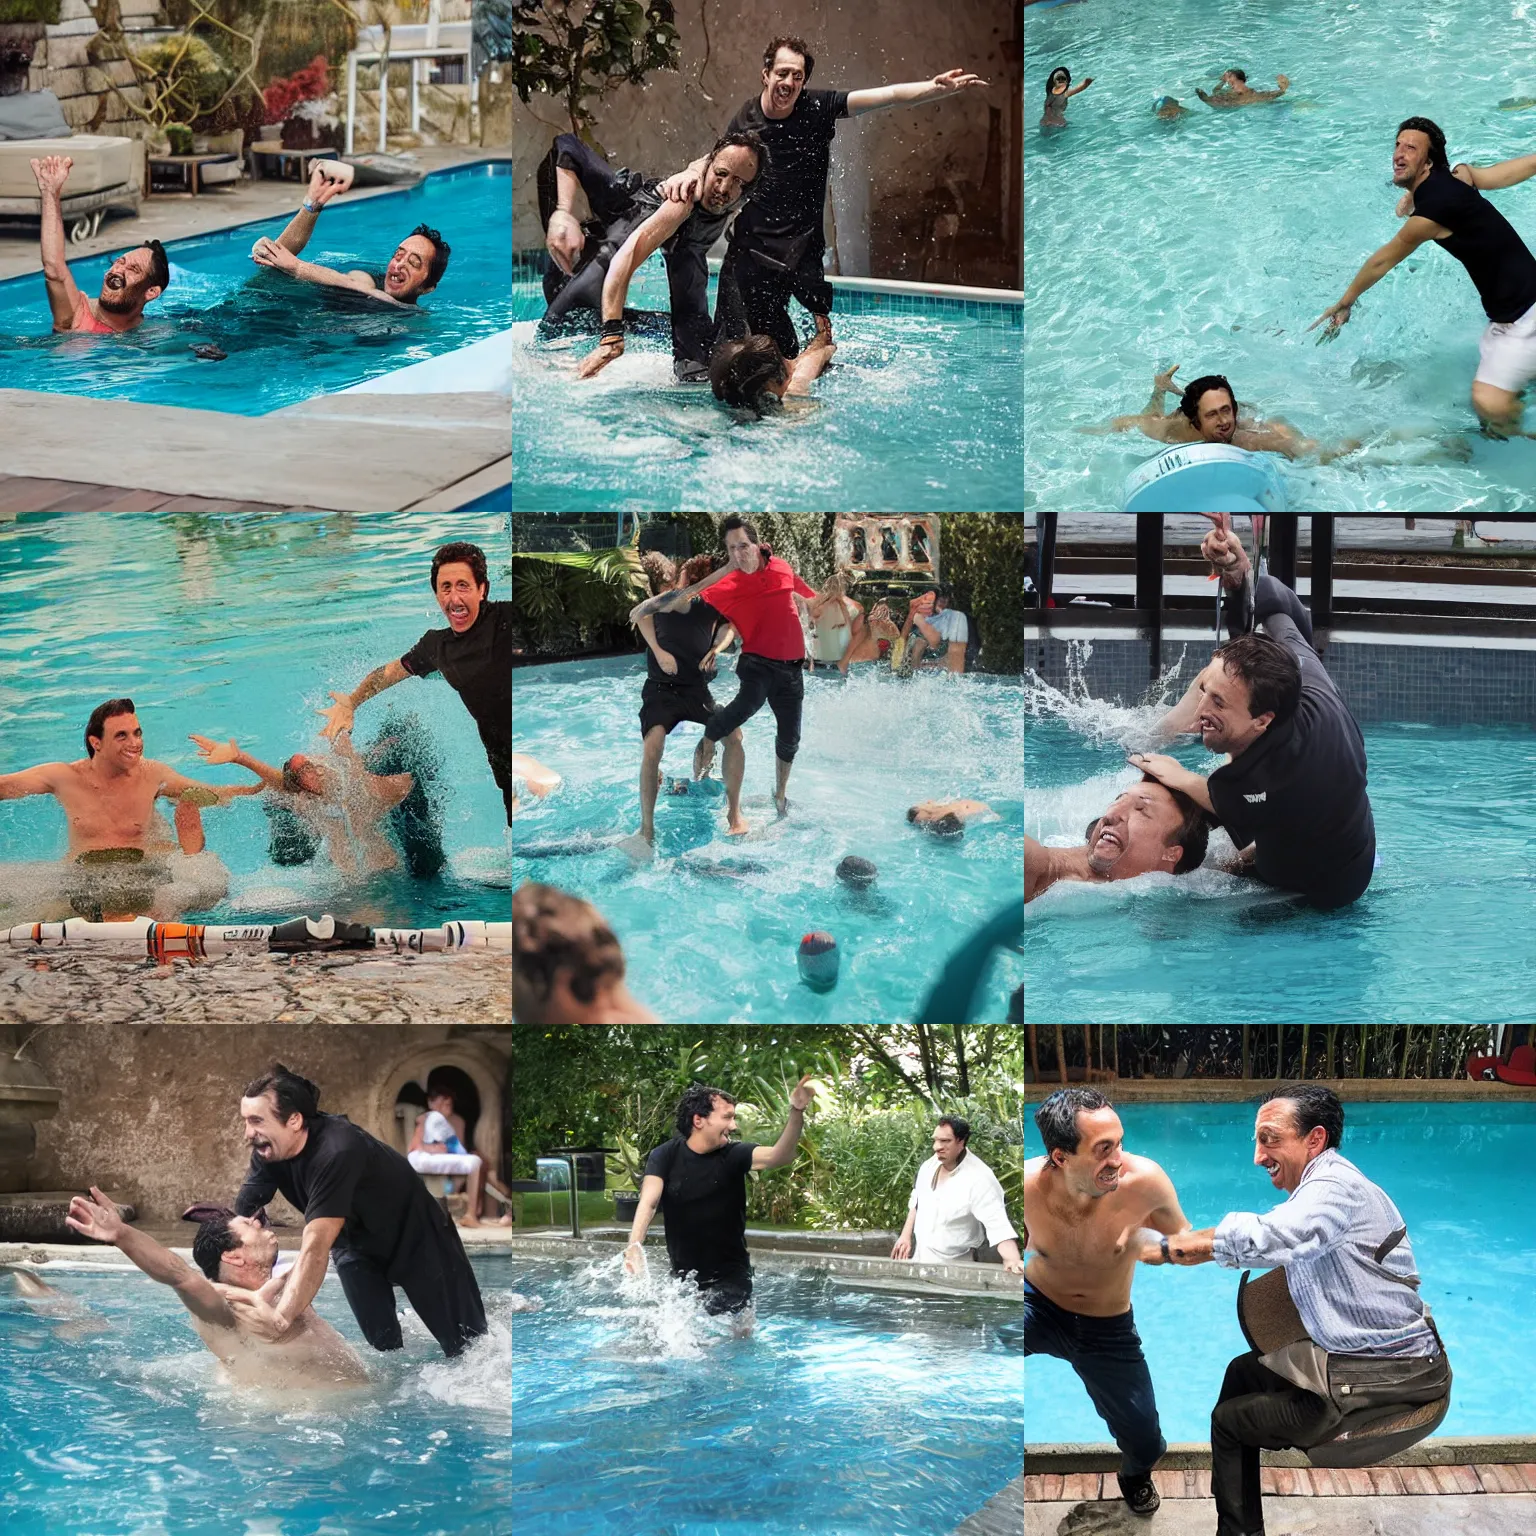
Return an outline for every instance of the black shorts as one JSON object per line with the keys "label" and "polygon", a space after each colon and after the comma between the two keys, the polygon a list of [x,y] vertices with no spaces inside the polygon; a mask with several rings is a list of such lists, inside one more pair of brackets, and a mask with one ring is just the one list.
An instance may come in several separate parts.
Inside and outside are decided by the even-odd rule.
{"label": "black shorts", "polygon": [[642,691],[641,707],[639,713],[642,738],[659,724],[669,734],[679,722],[690,721],[705,725],[717,707],[706,683],[664,684],[648,677]]}
{"label": "black shorts", "polygon": [[743,1275],[735,1274],[708,1282],[700,1281],[700,1289],[706,1314],[713,1316],[741,1312],[752,1304],[752,1279],[750,1273]]}

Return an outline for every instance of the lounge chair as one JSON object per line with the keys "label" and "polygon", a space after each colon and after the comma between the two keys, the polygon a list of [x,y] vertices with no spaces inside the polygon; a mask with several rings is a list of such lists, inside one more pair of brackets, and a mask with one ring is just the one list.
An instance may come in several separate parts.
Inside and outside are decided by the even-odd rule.
{"label": "lounge chair", "polygon": [[29,161],[51,155],[68,155],[74,162],[60,202],[69,239],[78,243],[96,233],[107,209],[115,207],[137,214],[142,190],[133,182],[139,154],[134,139],[72,133],[53,92],[42,91],[0,98],[0,218],[39,219],[42,205]]}

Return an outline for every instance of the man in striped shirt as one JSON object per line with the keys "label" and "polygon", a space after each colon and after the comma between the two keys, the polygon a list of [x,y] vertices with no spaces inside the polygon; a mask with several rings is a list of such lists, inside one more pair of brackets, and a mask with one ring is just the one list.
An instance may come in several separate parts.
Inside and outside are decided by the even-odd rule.
{"label": "man in striped shirt", "polygon": [[[1288,1199],[1267,1214],[1230,1213],[1214,1228],[1183,1233],[1143,1248],[1142,1262],[1192,1265],[1213,1261],[1227,1268],[1284,1267],[1290,1295],[1312,1341],[1331,1355],[1425,1361],[1426,1375],[1437,1371],[1443,1351],[1417,1290],[1418,1272],[1402,1218],[1391,1198],[1338,1152],[1345,1113],[1335,1093],[1318,1083],[1274,1088],[1265,1098],[1256,1116],[1254,1161]],[[1251,1351],[1231,1361],[1212,1418],[1212,1489],[1218,1512],[1217,1536],[1264,1536],[1259,1450],[1316,1446],[1341,1417],[1333,1402],[1273,1372]]]}

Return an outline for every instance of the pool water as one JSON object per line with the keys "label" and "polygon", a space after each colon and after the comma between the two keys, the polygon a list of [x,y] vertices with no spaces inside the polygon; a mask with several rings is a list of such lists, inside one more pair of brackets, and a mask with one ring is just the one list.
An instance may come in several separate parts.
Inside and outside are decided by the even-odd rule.
{"label": "pool water", "polygon": [[[259,415],[447,353],[504,330],[510,322],[510,164],[485,162],[430,175],[417,188],[349,204],[344,197],[326,207],[302,259],[323,265],[381,271],[398,243],[420,222],[441,230],[452,251],[443,281],[412,311],[305,284],[255,265],[248,254],[259,236],[278,237],[293,213],[167,245],[173,280],[165,294],[148,306],[142,326],[118,338],[90,338],[51,332],[45,288],[40,273],[0,284],[0,371],[6,387]],[[116,252],[70,263],[76,283],[93,298]],[[228,355],[222,362],[200,360],[190,348],[214,342]],[[133,240],[132,223],[123,226],[124,242]],[[294,211],[304,190],[293,184]]]}
{"label": "pool water", "polygon": [[[1022,691],[1016,681],[984,676],[919,675],[907,682],[861,669],[844,683],[834,669],[807,676],[801,744],[789,786],[791,815],[779,822],[772,804],[775,721],[766,706],[746,724],[743,811],[754,832],[745,840],[726,836],[724,793],[658,797],[656,858],[638,868],[613,842],[639,830],[639,701],[645,665],[639,657],[522,668],[514,673],[514,750],[530,754],[565,778],[562,789],[516,813],[512,843],[513,885],[527,879],[555,884],[595,903],[624,945],[630,990],[668,1022],[891,1022],[911,1019],[946,958],[1020,890],[1023,815],[1021,763]],[[906,809],[920,800],[963,797],[985,800],[999,819],[972,825],[962,840],[945,845],[906,824]],[[817,928],[833,933],[842,952],[840,980],[830,993],[815,994],[797,979],[796,950],[802,935]],[[1001,1020],[1020,977],[1019,957],[1000,954],[982,989],[979,1018]],[[688,778],[701,728],[685,722],[670,735],[662,767],[668,778]],[[881,873],[871,893],[854,893],[834,879],[836,865],[848,853],[874,860]],[[722,705],[736,695],[729,654],[711,691]]]}
{"label": "pool water", "polygon": [[[1451,1408],[1436,1436],[1528,1435],[1536,1431],[1536,1353],[1530,1342],[1527,1299],[1536,1275],[1525,1171],[1536,1156],[1536,1103],[1348,1104],[1341,1153],[1387,1192],[1407,1223],[1423,1290],[1447,1348],[1455,1376]],[[1131,1299],[1154,1383],[1165,1438],[1170,1442],[1208,1442],[1209,1422],[1228,1361],[1248,1349],[1235,1316],[1239,1272],[1211,1264],[1188,1268],[1140,1267]],[[1119,1106],[1127,1151],[1151,1158],[1169,1172],[1186,1215],[1198,1230],[1214,1225],[1229,1211],[1267,1212],[1280,1203],[1266,1175],[1252,1164],[1254,1104],[1136,1104]],[[1111,1438],[1069,1365],[1052,1357],[1030,1356],[1026,1362],[1024,1399],[1027,1443],[1104,1442]],[[1031,1119],[1026,1123],[1026,1159],[1044,1154]]]}
{"label": "pool water", "polygon": [[508,1532],[510,1265],[500,1256],[474,1260],[491,1331],[456,1360],[446,1360],[426,1329],[406,1313],[404,1350],[380,1355],[364,1342],[333,1273],[323,1285],[314,1306],[355,1347],[374,1381],[359,1392],[289,1401],[221,1385],[214,1358],[198,1340],[173,1292],[130,1270],[42,1271],[64,1300],[41,1305],[26,1301],[0,1276],[0,1527],[10,1536],[56,1536],[64,1531],[102,1536],[318,1536],[383,1527],[422,1536]]}
{"label": "pool water", "polygon": [[[1213,833],[1206,868],[1182,877],[1152,875],[1108,884],[1059,883],[1025,907],[1026,1019],[1031,1022],[1401,1022],[1496,1023],[1529,1018],[1531,949],[1528,933],[1508,915],[1530,910],[1530,861],[1536,818],[1526,787],[1536,766],[1536,732],[1509,727],[1443,729],[1419,725],[1364,726],[1369,788],[1381,862],[1364,897],[1344,910],[1323,913],[1259,884],[1217,872],[1211,865],[1232,847],[1223,833]],[[1105,734],[1096,737],[1053,716],[1029,719],[1025,733],[1026,831],[1045,843],[1080,843],[1084,827],[1139,775],[1125,766],[1121,742],[1147,732],[1164,707],[1130,710],[1095,704]],[[1195,745],[1172,749],[1186,765],[1208,774],[1220,761]]]}
{"label": "pool water", "polygon": [[[447,627],[428,585],[432,550],[447,540],[470,539],[487,552],[492,600],[506,593],[509,524],[498,514],[328,514],[23,514],[0,535],[0,773],[83,756],[83,728],[96,704],[118,696],[135,700],[148,755],[212,785],[253,783],[245,769],[204,764],[188,733],[231,739],[262,761],[278,766],[294,752],[328,754],[315,710],[383,663],[404,654],[427,629]],[[473,721],[452,688],[437,676],[407,680],[359,709],[354,733],[361,753],[389,719],[415,722],[434,756],[446,868],[419,880],[396,868],[365,881],[341,879],[323,853],[306,864],[274,864],[263,797],[246,797],[202,813],[209,849],[229,872],[228,894],[188,909],[195,921],[261,922],[308,911],[392,926],[436,925],[451,917],[506,917],[505,811]],[[58,915],[58,866],[67,846],[63,811],[51,796],[0,802],[0,928]]]}
{"label": "pool water", "polygon": [[863,1293],[835,1285],[824,1276],[757,1272],[755,1336],[733,1339],[672,1281],[623,1283],[618,1258],[586,1264],[523,1261],[513,1267],[517,1288],[543,1298],[544,1311],[517,1315],[513,1327],[513,1503],[523,1536],[945,1536],[1020,1472],[1022,1356],[1002,1342],[999,1329],[1019,1311],[1006,1302]]}
{"label": "pool water", "polygon": [[[1075,429],[1144,408],[1156,369],[1179,363],[1181,384],[1214,372],[1230,377],[1240,400],[1327,443],[1362,438],[1369,450],[1336,463],[1283,465],[1291,511],[1508,512],[1536,510],[1536,441],[1498,442],[1481,438],[1468,398],[1486,316],[1464,268],[1437,246],[1424,245],[1363,297],[1336,341],[1322,347],[1306,328],[1341,295],[1366,257],[1398,230],[1389,161],[1398,122],[1427,115],[1445,130],[1452,160],[1484,165],[1531,152],[1536,110],[1500,110],[1499,101],[1530,96],[1536,65],[1536,19],[1527,0],[1460,0],[1453,11],[1414,0],[1285,0],[1162,0],[1152,11],[1139,0],[1089,0],[1027,13],[1025,56],[1027,250],[1026,507],[1065,511],[1117,510],[1124,476],[1161,447],[1137,433],[1085,437]],[[1276,104],[1213,111],[1195,96],[1236,65],[1262,90],[1286,72],[1291,91]],[[1096,82],[1068,105],[1066,130],[1039,130],[1047,74],[1058,63]],[[1487,195],[1528,243],[1536,248],[1536,180]],[[1191,108],[1191,116],[1165,123],[1152,109],[1165,93]]]}
{"label": "pool water", "polygon": [[[513,407],[520,423],[513,503],[516,510],[822,510],[829,506],[860,512],[954,510],[1016,511],[1021,507],[1021,331],[1016,307],[981,303],[961,306],[902,299],[900,313],[833,311],[837,354],[811,393],[815,404],[757,418],[715,402],[708,385],[679,385],[673,379],[670,335],[630,337],[625,355],[587,382],[574,371],[596,338],[544,343],[534,337],[544,303],[539,282],[520,278],[515,284],[518,323],[514,328]],[[666,312],[668,288],[659,256],[639,271],[630,293],[631,308]],[[809,317],[795,305],[790,312],[808,335]]]}

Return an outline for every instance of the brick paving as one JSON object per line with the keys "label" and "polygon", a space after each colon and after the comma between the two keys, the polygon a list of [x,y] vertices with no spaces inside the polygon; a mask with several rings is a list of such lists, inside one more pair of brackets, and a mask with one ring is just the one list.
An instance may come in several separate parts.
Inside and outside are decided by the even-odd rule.
{"label": "brick paving", "polygon": [[[1264,1495],[1321,1498],[1498,1494],[1536,1494],[1536,1462],[1513,1464],[1477,1464],[1338,1469],[1271,1467],[1261,1469]],[[1076,1502],[1119,1499],[1118,1486],[1114,1474],[1027,1474],[1022,1481],[1026,1502]],[[1153,1480],[1164,1501],[1210,1498],[1210,1473],[1206,1469],[1155,1470]]]}

